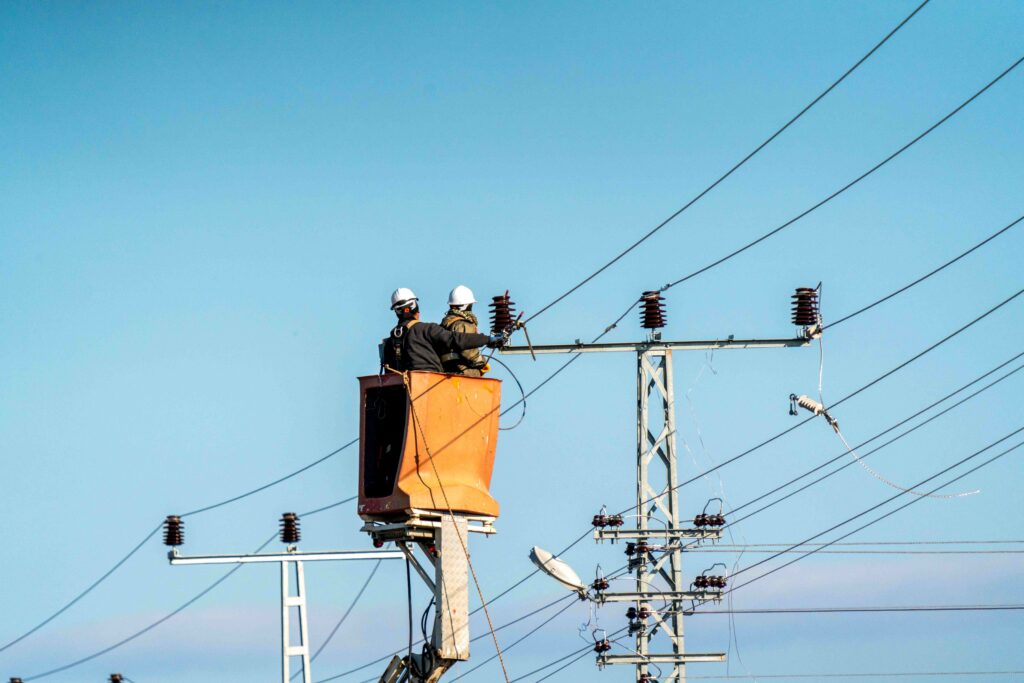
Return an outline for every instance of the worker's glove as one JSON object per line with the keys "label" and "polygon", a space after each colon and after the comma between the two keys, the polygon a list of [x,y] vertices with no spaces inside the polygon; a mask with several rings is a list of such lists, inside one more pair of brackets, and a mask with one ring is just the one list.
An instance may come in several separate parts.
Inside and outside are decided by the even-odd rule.
{"label": "worker's glove", "polygon": [[488,344],[487,342],[487,347],[496,349],[505,346],[508,342],[507,336],[501,335],[495,335],[490,337]]}

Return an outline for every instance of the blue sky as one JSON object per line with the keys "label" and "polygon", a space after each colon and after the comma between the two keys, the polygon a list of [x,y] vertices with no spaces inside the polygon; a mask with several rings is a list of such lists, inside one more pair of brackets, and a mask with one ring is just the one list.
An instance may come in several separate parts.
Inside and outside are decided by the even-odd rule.
{"label": "blue sky", "polygon": [[[522,310],[535,311],[677,209],[793,115],[913,10],[914,3],[784,3],[164,4],[9,3],[0,8],[0,432],[1,642],[18,636],[95,579],[169,513],[204,506],[274,479],[352,440],[358,428],[356,376],[376,371],[376,344],[392,324],[386,298],[397,285],[416,289],[428,318],[440,318],[448,289],[464,282],[482,298],[510,289]],[[823,316],[834,320],[921,275],[1024,214],[1024,73],[1018,70],[888,167],[778,236],[668,293],[668,337],[785,336],[791,289],[824,281]],[[643,290],[678,278],[802,212],[912,139],[1020,57],[1024,9],[1019,3],[934,0],[869,61],[765,151],[657,236],[530,326],[536,343],[594,337]],[[585,357],[530,399],[523,426],[502,434],[492,492],[504,507],[497,537],[475,543],[474,559],[486,594],[494,594],[528,571],[530,545],[558,548],[577,536],[601,504],[623,508],[633,499],[635,368],[628,354]],[[1019,669],[1017,614],[739,616],[731,672]],[[188,611],[130,645],[47,681],[100,680],[117,669],[141,683],[216,677],[225,682],[271,680],[277,670],[276,577],[271,569],[247,567]],[[825,338],[824,397],[834,400],[905,360],[1022,288],[1020,227],[915,289],[835,329]],[[833,556],[809,558],[734,596],[739,606],[1021,602],[1022,556]],[[816,390],[818,361],[814,350],[677,355],[683,470],[689,477],[790,426],[786,397]],[[0,655],[0,674],[27,677],[111,644],[195,594],[222,570],[168,566],[155,540],[61,619]],[[1023,301],[1018,300],[836,412],[849,439],[861,441],[1021,351]],[[922,501],[859,535],[860,540],[1021,539],[1019,452],[961,482],[983,494],[955,501]],[[292,481],[187,522],[189,551],[247,551],[265,540],[282,511],[314,509],[354,493],[356,464],[352,448]],[[898,482],[914,482],[1021,426],[1020,373],[875,457],[875,468]],[[825,424],[812,424],[681,492],[685,507],[696,511],[721,491],[734,506],[843,450]],[[738,543],[798,541],[889,496],[891,491],[856,467],[740,526]],[[340,672],[402,646],[404,571],[387,565],[314,669],[315,679]],[[308,570],[314,646],[342,613],[370,567],[321,565]],[[580,605],[507,654],[513,677],[583,645],[575,628],[588,617]],[[352,505],[305,520],[305,549],[366,547]],[[560,595],[558,587],[536,578],[492,608],[502,623]],[[729,646],[724,617],[690,619],[688,648],[715,651]],[[566,558],[583,574],[622,563],[621,548],[584,542]],[[542,380],[562,359],[507,359],[527,388]],[[596,674],[588,658],[553,680],[591,681]],[[641,332],[632,315],[609,339],[636,339]],[[626,623],[616,607],[598,615],[611,631]],[[498,680],[494,663],[465,680]],[[605,670],[601,680],[631,680],[627,670]],[[504,631],[508,643],[537,622]],[[690,673],[725,673],[708,664]],[[481,640],[474,659],[493,651]]]}

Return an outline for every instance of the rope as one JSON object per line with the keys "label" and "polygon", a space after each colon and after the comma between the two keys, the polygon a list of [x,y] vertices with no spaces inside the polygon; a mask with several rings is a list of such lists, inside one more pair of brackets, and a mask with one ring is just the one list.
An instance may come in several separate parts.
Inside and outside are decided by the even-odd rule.
{"label": "rope", "polygon": [[455,516],[442,481],[417,413],[412,394],[412,390],[408,372],[402,372],[402,378],[407,392],[408,400],[414,424],[422,439],[427,456],[436,477],[449,515],[451,519],[461,546],[466,558],[488,625],[489,630],[496,649],[506,683],[510,683],[509,675],[502,654],[502,650],[497,638],[491,617],[474,567],[469,553],[467,544],[458,526],[455,522]]}

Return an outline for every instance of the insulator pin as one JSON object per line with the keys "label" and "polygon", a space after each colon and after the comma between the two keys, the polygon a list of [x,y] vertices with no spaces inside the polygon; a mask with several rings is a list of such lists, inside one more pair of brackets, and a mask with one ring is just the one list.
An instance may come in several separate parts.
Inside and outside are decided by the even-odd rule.
{"label": "insulator pin", "polygon": [[696,588],[702,589],[711,588],[725,588],[727,584],[727,578],[723,576],[716,576],[700,575],[695,578],[693,584]]}
{"label": "insulator pin", "polygon": [[510,298],[508,290],[506,290],[505,294],[493,297],[490,305],[491,311],[490,317],[491,321],[491,334],[495,336],[501,335],[509,331],[514,327],[515,321],[515,304]]}
{"label": "insulator pin", "polygon": [[664,299],[661,295],[659,291],[644,291],[640,300],[641,324],[643,328],[653,330],[663,328],[666,323],[665,308],[663,303]]}
{"label": "insulator pin", "polygon": [[693,524],[698,528],[709,527],[719,527],[724,526],[725,522],[724,516],[720,514],[710,514],[702,513],[695,516]]}
{"label": "insulator pin", "polygon": [[601,513],[593,515],[592,524],[593,526],[598,528],[611,527],[621,527],[624,523],[622,515],[618,514],[609,515]]}
{"label": "insulator pin", "polygon": [[635,607],[630,606],[627,610],[626,615],[628,619],[633,620],[638,619],[645,620],[651,617],[651,612],[649,608],[645,606],[640,607],[639,610]]}
{"label": "insulator pin", "polygon": [[643,540],[636,542],[627,542],[624,553],[631,556],[635,554],[638,555],[643,555],[651,551],[651,547],[644,541]]}
{"label": "insulator pin", "polygon": [[795,293],[792,297],[792,320],[793,324],[801,327],[816,326],[820,326],[821,321],[818,300],[818,293],[817,289],[811,288],[797,288]]}
{"label": "insulator pin", "polygon": [[287,512],[282,515],[280,522],[280,538],[281,542],[290,545],[298,543],[301,538],[301,534],[299,520],[299,516],[293,512]]}
{"label": "insulator pin", "polygon": [[181,517],[176,515],[170,515],[166,517],[164,524],[164,534],[163,539],[164,545],[171,547],[175,547],[183,545],[184,541],[184,526]]}

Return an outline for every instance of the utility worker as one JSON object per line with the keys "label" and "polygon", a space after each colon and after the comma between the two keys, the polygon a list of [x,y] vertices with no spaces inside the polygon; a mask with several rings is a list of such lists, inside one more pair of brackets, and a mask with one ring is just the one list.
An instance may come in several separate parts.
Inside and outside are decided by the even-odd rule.
{"label": "utility worker", "polygon": [[[458,285],[450,292],[448,300],[449,310],[441,322],[442,327],[453,332],[478,333],[478,319],[471,309],[476,300],[472,291],[466,286]],[[489,368],[487,361],[477,348],[458,351],[452,350],[440,357],[446,373],[480,378]]]}
{"label": "utility worker", "polygon": [[421,322],[417,297],[409,288],[399,288],[391,295],[391,307],[398,318],[398,323],[383,343],[381,358],[383,366],[400,371],[418,370],[423,371],[444,372],[440,356],[453,350],[462,351],[483,346],[498,347],[506,343],[502,336],[491,337],[476,333],[453,332],[435,323]]}

